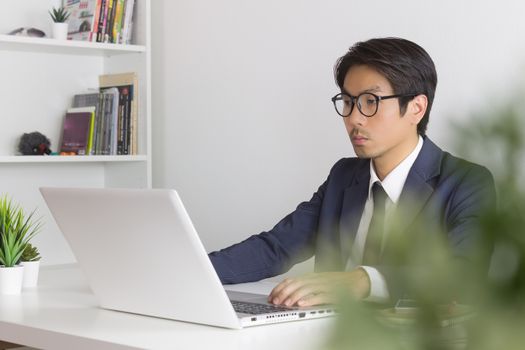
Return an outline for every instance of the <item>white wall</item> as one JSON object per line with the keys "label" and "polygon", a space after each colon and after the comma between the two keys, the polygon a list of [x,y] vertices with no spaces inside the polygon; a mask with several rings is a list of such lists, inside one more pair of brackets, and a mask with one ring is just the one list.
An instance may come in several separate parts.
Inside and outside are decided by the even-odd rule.
{"label": "white wall", "polygon": [[220,248],[271,227],[301,201],[308,199],[325,178],[332,164],[341,157],[354,155],[341,121],[333,109],[329,98],[338,92],[332,76],[333,63],[356,41],[385,36],[400,36],[417,42],[428,51],[436,63],[439,80],[435,103],[429,126],[429,135],[445,148],[450,132],[449,119],[464,119],[472,108],[492,103],[492,95],[501,96],[512,90],[524,72],[525,54],[525,3],[521,1],[459,1],[455,0],[429,1],[270,0],[260,1],[238,0],[153,0],[152,4],[153,20],[153,119],[154,187],[178,189],[208,250]]}

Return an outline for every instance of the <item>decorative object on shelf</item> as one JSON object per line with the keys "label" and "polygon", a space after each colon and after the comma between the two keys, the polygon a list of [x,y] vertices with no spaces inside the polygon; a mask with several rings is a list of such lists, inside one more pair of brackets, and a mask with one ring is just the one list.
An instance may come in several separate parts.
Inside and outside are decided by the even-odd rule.
{"label": "decorative object on shelf", "polygon": [[0,294],[20,294],[22,286],[24,267],[19,264],[22,255],[29,241],[37,234],[41,227],[40,220],[33,221],[33,213],[26,215],[21,207],[14,204],[7,196],[3,196],[0,200]]}
{"label": "decorative object on shelf", "polygon": [[37,286],[38,279],[39,273],[40,261],[41,257],[38,251],[37,247],[33,246],[32,244],[28,243],[25,248],[22,254],[21,259],[21,264],[24,268],[23,277],[22,288],[33,288]]}
{"label": "decorative object on shelf", "polygon": [[68,28],[68,23],[65,23],[71,14],[63,7],[55,8],[54,6],[49,13],[53,21],[52,33],[53,38],[61,40],[67,40]]}
{"label": "decorative object on shelf", "polygon": [[16,29],[15,29],[7,33],[7,35],[21,36],[30,37],[44,37],[46,36],[45,32],[41,30],[36,28],[21,27]]}
{"label": "decorative object on shelf", "polygon": [[49,139],[44,135],[39,132],[35,131],[30,133],[25,133],[21,136],[20,141],[18,147],[19,152],[23,155],[48,155],[52,153],[50,146],[51,144]]}

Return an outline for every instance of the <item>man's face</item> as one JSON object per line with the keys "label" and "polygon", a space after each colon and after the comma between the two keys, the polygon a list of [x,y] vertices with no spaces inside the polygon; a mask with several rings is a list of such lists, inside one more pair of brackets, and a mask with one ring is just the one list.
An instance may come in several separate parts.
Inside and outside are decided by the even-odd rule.
{"label": "man's face", "polygon": [[[417,122],[421,119],[401,115],[398,98],[396,98],[379,101],[377,113],[371,117],[362,116],[356,104],[349,116],[344,118],[344,123],[351,140],[356,155],[361,158],[372,158],[374,162],[383,161],[390,165],[395,166],[410,153],[417,142]],[[370,92],[380,96],[392,95],[394,92],[388,80],[375,70],[365,65],[358,65],[350,68],[346,75],[344,82],[344,92],[352,96],[356,96],[364,92]],[[408,107],[407,112],[412,111]]]}

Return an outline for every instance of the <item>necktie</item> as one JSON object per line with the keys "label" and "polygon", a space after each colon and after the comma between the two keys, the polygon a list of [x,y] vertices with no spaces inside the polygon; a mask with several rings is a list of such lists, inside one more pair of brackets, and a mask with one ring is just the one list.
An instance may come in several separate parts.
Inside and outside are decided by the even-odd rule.
{"label": "necktie", "polygon": [[372,187],[373,203],[373,212],[365,244],[363,255],[363,265],[374,265],[379,264],[384,230],[385,209],[387,196],[383,188],[379,182],[375,182]]}

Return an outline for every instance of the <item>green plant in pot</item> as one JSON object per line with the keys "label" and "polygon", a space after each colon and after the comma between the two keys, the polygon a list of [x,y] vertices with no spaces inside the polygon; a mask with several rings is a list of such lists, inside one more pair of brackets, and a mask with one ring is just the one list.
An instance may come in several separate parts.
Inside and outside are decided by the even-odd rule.
{"label": "green plant in pot", "polygon": [[20,206],[14,204],[8,196],[3,196],[0,200],[0,294],[16,294],[20,293],[23,277],[23,266],[19,265],[20,261],[29,241],[37,234],[41,227],[40,220],[34,221],[33,219],[34,211],[27,216]]}
{"label": "green plant in pot", "polygon": [[66,22],[70,15],[70,13],[63,7],[55,8],[54,6],[49,12],[50,15],[54,23],[62,23]]}
{"label": "green plant in pot", "polygon": [[21,264],[24,268],[24,271],[22,287],[25,288],[32,288],[37,286],[41,256],[36,246],[34,246],[30,243],[27,243],[21,257]]}
{"label": "green plant in pot", "polygon": [[34,246],[30,243],[28,243],[22,254],[21,258],[22,262],[31,262],[40,261],[41,257],[39,252],[36,246]]}
{"label": "green plant in pot", "polygon": [[49,13],[53,22],[52,30],[53,34],[53,38],[61,40],[66,40],[68,31],[68,23],[66,22],[70,15],[70,14],[63,6],[58,8],[52,8]]}

